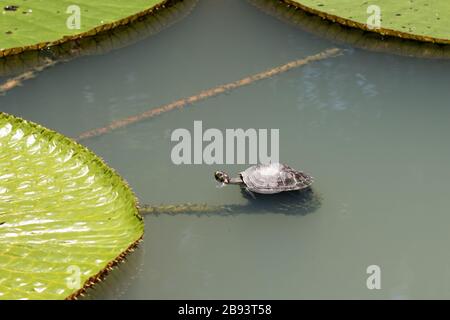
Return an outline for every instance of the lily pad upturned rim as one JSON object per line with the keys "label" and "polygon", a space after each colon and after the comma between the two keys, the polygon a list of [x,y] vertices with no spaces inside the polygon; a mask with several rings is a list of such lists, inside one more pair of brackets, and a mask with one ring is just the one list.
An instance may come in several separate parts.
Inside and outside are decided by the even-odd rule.
{"label": "lily pad upturned rim", "polygon": [[450,44],[450,39],[440,38],[410,33],[387,28],[383,28],[371,29],[366,24],[336,15],[323,11],[316,9],[301,3],[301,0],[280,0],[288,5],[293,6],[311,14],[317,15],[324,19],[341,24],[348,27],[357,28],[366,31],[399,38],[413,40],[423,42],[429,42],[439,44]]}
{"label": "lily pad upturned rim", "polygon": [[249,3],[265,13],[283,22],[298,28],[303,31],[338,44],[351,47],[375,52],[393,54],[404,57],[413,58],[436,59],[441,59],[445,60],[450,59],[450,45],[427,42],[423,42],[391,36],[383,36],[377,33],[369,33],[363,30],[357,28],[353,28],[321,18],[320,16],[309,13],[296,7],[287,5],[283,0],[247,0]]}
{"label": "lily pad upturned rim", "polygon": [[115,258],[108,262],[106,266],[97,273],[87,279],[80,288],[75,291],[65,298],[67,300],[73,300],[83,295],[86,291],[104,278],[115,266],[124,261],[125,257],[136,248],[143,239],[144,235],[144,220],[138,209],[139,205],[138,199],[132,190],[128,182],[111,167],[107,165],[105,161],[99,156],[83,145],[72,139],[58,132],[43,126],[32,121],[26,120],[18,116],[12,115],[6,112],[0,111],[0,117],[3,118],[9,119],[13,122],[28,126],[39,131],[45,131],[45,132],[56,136],[62,141],[66,142],[75,146],[91,157],[101,169],[115,177],[128,189],[132,196],[133,205],[135,209],[134,214],[137,219],[142,223],[142,234]]}
{"label": "lily pad upturned rim", "polygon": [[162,1],[144,10],[138,12],[134,14],[118,20],[114,21],[110,23],[103,24],[93,28],[87,31],[72,35],[65,36],[61,38],[54,41],[47,41],[24,46],[10,48],[6,48],[0,51],[0,58],[4,57],[18,54],[22,53],[26,51],[32,51],[39,50],[43,49],[47,47],[56,46],[70,41],[74,41],[82,38],[94,36],[102,32],[108,31],[113,29],[119,26],[127,25],[145,16],[154,14],[158,11],[164,9],[171,4],[178,2],[183,0],[162,0]]}
{"label": "lily pad upturned rim", "polygon": [[72,294],[65,298],[65,300],[75,300],[80,297],[84,295],[88,289],[92,287],[106,277],[111,270],[125,260],[126,256],[134,251],[139,244],[143,239],[144,235],[143,233],[140,237],[125,250],[117,256],[114,260],[110,261],[106,267],[99,272],[93,276],[86,280],[82,287]]}
{"label": "lily pad upturned rim", "polygon": [[123,48],[157,34],[177,23],[190,14],[199,0],[179,0],[175,1],[167,1],[164,10],[159,12],[156,16],[151,14],[143,16],[125,25],[118,26],[112,29],[90,36],[68,41],[56,46],[52,46],[43,50],[28,50],[18,54],[0,57],[0,77],[15,76],[30,71],[36,71],[35,68],[40,68],[47,65],[50,59],[56,63],[63,62],[68,62],[73,59],[85,56],[106,54],[114,50]]}

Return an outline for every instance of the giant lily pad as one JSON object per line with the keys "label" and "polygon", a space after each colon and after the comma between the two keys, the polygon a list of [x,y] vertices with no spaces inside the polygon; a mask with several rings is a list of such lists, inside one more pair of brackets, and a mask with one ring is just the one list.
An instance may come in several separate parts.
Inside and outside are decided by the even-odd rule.
{"label": "giant lily pad", "polygon": [[66,41],[96,34],[100,32],[114,28],[120,25],[127,24],[164,6],[167,1],[157,0],[98,0],[94,1],[88,0],[42,0],[38,1],[16,0],[1,1],[0,16],[0,57],[21,52],[59,44]]}
{"label": "giant lily pad", "polygon": [[[49,46],[44,50],[29,50],[19,54],[8,55],[0,58],[0,77],[5,76],[15,75],[29,71],[34,68],[38,68],[43,65],[47,65],[50,56],[53,60],[61,62],[70,60],[80,56],[103,54],[133,44],[159,32],[169,27],[187,16],[196,5],[198,0],[182,0],[178,1],[168,1],[164,3],[164,10],[158,10],[157,14],[150,14],[143,16],[129,24],[117,26],[110,30],[86,37],[81,36],[72,41],[68,41],[55,46]],[[0,19],[0,26],[2,22]],[[15,51],[10,49],[11,52]]]}
{"label": "giant lily pad", "polygon": [[276,1],[272,0],[246,0],[254,6],[268,14],[284,22],[297,27],[304,31],[308,32],[336,43],[348,45],[359,48],[379,52],[387,52],[391,54],[424,58],[450,58],[450,46],[427,42],[428,43],[411,40],[407,40],[396,37],[384,37],[376,33],[369,34],[365,31],[358,28],[349,28],[341,24],[325,20],[320,17],[298,9],[294,6],[288,6],[280,0]]}
{"label": "giant lily pad", "polygon": [[0,299],[57,299],[77,297],[87,287],[99,280],[102,275],[116,263],[141,239],[143,232],[143,222],[137,210],[135,196],[121,177],[106,165],[101,159],[81,145],[62,135],[35,124],[0,112]]}
{"label": "giant lily pad", "polygon": [[[349,26],[376,32],[387,35],[416,40],[448,44],[450,43],[450,19],[447,17],[450,12],[450,1],[446,0],[379,0],[375,1],[359,0],[282,0],[311,13],[319,15],[323,18]],[[380,8],[381,18],[381,23],[380,28],[374,29],[366,24],[373,11],[367,12],[369,5],[375,5]]]}

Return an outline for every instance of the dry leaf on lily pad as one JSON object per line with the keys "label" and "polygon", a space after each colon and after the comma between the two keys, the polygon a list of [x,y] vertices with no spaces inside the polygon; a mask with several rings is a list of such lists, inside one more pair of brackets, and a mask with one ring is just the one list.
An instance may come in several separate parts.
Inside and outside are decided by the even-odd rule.
{"label": "dry leaf on lily pad", "polygon": [[67,137],[38,125],[0,112],[0,299],[60,299],[76,297],[85,287],[95,283],[104,272],[121,259],[142,238],[144,227],[143,221],[137,210],[135,196],[121,177],[110,168],[96,155]]}

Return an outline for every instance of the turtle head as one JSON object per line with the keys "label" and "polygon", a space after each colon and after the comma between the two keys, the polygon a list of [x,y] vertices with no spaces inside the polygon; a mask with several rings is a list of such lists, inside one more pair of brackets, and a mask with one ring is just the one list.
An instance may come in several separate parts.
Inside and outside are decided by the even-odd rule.
{"label": "turtle head", "polygon": [[230,178],[229,178],[228,174],[222,171],[216,171],[214,175],[215,179],[220,183],[224,184],[228,184],[230,182]]}

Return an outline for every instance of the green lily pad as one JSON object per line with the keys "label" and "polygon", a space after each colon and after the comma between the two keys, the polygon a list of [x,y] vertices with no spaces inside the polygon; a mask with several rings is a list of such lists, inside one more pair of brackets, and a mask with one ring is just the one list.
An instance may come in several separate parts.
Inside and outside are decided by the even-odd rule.
{"label": "green lily pad", "polygon": [[164,3],[164,10],[160,10],[155,14],[148,14],[129,24],[119,26],[105,32],[101,32],[93,36],[84,37],[46,48],[46,50],[29,50],[20,54],[10,55],[0,58],[0,76],[14,76],[48,64],[49,56],[56,62],[65,62],[81,56],[105,54],[113,50],[119,49],[135,43],[160,32],[178,22],[187,16],[197,4],[198,0],[184,0],[182,1],[172,1]]}
{"label": "green lily pad", "polygon": [[20,0],[7,0],[1,2],[0,13],[0,57],[21,52],[27,50],[32,50],[59,44],[70,40],[92,35],[129,23],[162,7],[168,1],[156,0],[98,0],[94,1],[88,0],[42,0],[38,1]]}
{"label": "green lily pad", "polygon": [[[359,0],[282,0],[285,2],[299,7],[306,11],[319,15],[323,18],[349,26],[372,31],[387,35],[416,40],[448,44],[450,41],[450,20],[448,16],[450,12],[450,1],[446,0],[379,0],[375,1]],[[367,22],[369,17],[373,12],[367,14],[367,10],[370,5],[376,5],[380,8],[381,18],[381,23],[380,28],[376,29],[368,27]]]}
{"label": "green lily pad", "polygon": [[341,24],[325,20],[318,16],[310,14],[293,6],[287,6],[283,1],[263,0],[246,0],[250,3],[264,12],[284,22],[299,28],[303,31],[311,33],[319,37],[327,39],[338,44],[350,45],[354,47],[377,52],[385,52],[409,57],[450,59],[450,45],[445,45],[428,42],[422,42],[411,40],[407,40],[396,37],[384,37],[376,33],[369,34],[365,31],[358,28],[349,28]]}
{"label": "green lily pad", "polygon": [[135,196],[121,177],[106,165],[101,159],[81,145],[62,135],[30,122],[6,114],[0,113],[0,299],[53,299],[74,298],[95,282],[139,242],[143,234],[143,221],[137,210]]}

